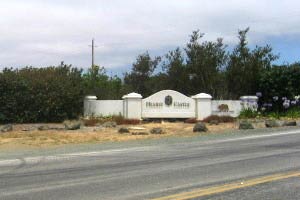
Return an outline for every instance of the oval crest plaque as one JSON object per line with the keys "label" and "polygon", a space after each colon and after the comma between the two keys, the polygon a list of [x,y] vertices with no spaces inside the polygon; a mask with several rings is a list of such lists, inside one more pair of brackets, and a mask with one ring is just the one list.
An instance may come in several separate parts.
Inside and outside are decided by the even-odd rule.
{"label": "oval crest plaque", "polygon": [[169,95],[165,97],[165,104],[168,106],[172,105],[173,100],[171,96]]}

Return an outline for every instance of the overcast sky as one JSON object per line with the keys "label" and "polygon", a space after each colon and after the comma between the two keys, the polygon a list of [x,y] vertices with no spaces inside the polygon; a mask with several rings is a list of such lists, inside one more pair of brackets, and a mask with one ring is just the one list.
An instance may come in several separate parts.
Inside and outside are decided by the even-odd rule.
{"label": "overcast sky", "polygon": [[198,29],[205,34],[205,40],[214,40],[218,37],[223,37],[226,44],[233,45],[237,43],[237,30],[250,27],[249,41],[251,45],[257,45],[271,44],[276,52],[281,54],[280,62],[290,62],[299,61],[300,39],[300,1],[293,0],[153,0],[27,0],[0,0],[0,43],[1,47],[0,56],[0,68],[7,67],[19,67],[28,65],[39,66],[57,65],[61,61],[79,67],[85,68],[91,66],[91,50],[89,45],[94,37],[98,47],[95,52],[95,62],[113,71],[125,69],[133,63],[137,55],[148,50],[153,55],[162,55],[176,47],[185,45],[192,31]]}

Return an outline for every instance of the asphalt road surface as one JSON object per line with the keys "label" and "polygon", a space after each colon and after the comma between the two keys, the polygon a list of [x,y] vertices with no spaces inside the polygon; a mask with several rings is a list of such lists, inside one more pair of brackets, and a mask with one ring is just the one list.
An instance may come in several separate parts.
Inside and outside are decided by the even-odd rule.
{"label": "asphalt road surface", "polygon": [[72,151],[62,150],[53,153],[24,155],[15,153],[4,157],[4,153],[0,154],[0,200],[36,200],[51,199],[55,200],[64,199],[72,200],[117,199],[212,199],[300,199],[300,129],[290,129],[288,130],[277,130],[260,133],[256,132],[241,132],[223,137],[197,137],[186,139],[163,140],[163,142],[149,142],[145,144],[134,143],[126,146],[102,149],[93,146],[93,151],[83,151],[79,148],[73,147]]}

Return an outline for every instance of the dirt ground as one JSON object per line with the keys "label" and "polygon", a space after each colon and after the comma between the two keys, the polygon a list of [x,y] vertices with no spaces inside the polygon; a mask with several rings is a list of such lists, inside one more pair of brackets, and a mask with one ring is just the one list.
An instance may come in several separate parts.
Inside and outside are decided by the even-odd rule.
{"label": "dirt ground", "polygon": [[[173,123],[163,122],[161,123],[150,123],[138,125],[130,125],[118,126],[115,128],[107,128],[95,130],[95,127],[87,127],[77,130],[70,131],[64,130],[62,124],[46,124],[52,127],[56,127],[58,130],[47,130],[43,131],[37,130],[28,130],[31,126],[38,126],[42,124],[22,124],[14,125],[13,131],[6,133],[0,133],[0,150],[10,148],[17,149],[15,148],[34,147],[48,147],[69,144],[92,143],[98,143],[110,141],[124,141],[146,139],[153,139],[165,137],[179,136],[184,137],[189,137],[199,135],[199,133],[193,133],[193,128],[194,124],[189,124],[181,122]],[[125,127],[130,128],[135,127],[146,128],[141,132],[147,132],[149,133],[152,128],[158,127],[163,128],[164,134],[156,135],[152,134],[144,135],[133,135],[130,133],[122,134],[118,133],[119,127]],[[236,123],[225,123],[217,125],[211,125],[207,124],[208,132],[203,134],[217,134],[229,130],[236,129],[237,127]],[[27,128],[27,131],[23,130]]]}

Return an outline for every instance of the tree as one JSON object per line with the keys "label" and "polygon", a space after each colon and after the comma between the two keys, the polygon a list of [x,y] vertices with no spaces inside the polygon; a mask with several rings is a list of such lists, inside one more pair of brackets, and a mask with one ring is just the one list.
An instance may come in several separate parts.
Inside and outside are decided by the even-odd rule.
{"label": "tree", "polygon": [[227,68],[227,79],[228,87],[230,94],[231,98],[238,98],[243,95],[251,95],[255,94],[258,90],[258,86],[261,74],[267,69],[270,69],[272,65],[272,62],[278,58],[278,56],[272,53],[272,48],[268,45],[261,47],[257,46],[251,51],[248,46],[247,37],[246,38],[249,28],[244,29],[246,30],[241,30],[238,32],[239,44],[235,48],[231,54],[229,60]]}
{"label": "tree", "polygon": [[116,76],[112,77],[109,77],[106,73],[105,68],[94,65],[90,68],[89,68],[87,73],[83,74],[83,83],[85,91],[85,95],[95,95],[100,99],[117,99],[121,98],[122,82],[120,78]]}
{"label": "tree", "polygon": [[153,60],[150,56],[148,52],[147,52],[138,56],[135,63],[134,62],[132,66],[132,70],[130,73],[126,73],[124,79],[125,85],[127,85],[131,91],[137,92],[143,95],[143,96],[147,96],[153,93],[153,91],[151,87],[149,87],[148,83],[154,71],[158,65],[160,63],[161,59],[160,57],[155,57]]}
{"label": "tree", "polygon": [[171,89],[178,91],[185,94],[189,94],[189,87],[190,89],[189,82],[190,82],[189,75],[186,64],[184,63],[184,59],[185,59],[181,52],[180,48],[176,48],[175,50],[171,51],[167,54],[165,55],[165,59],[163,63],[163,71],[165,71],[167,77],[166,78],[165,87]]}
{"label": "tree", "polygon": [[299,89],[300,81],[300,63],[293,63],[295,64],[287,65],[282,65],[276,66],[276,65],[271,68],[267,70],[260,76],[259,85],[259,91],[263,93],[262,99],[266,102],[270,101],[272,102],[273,97],[285,97],[291,100],[296,96],[300,95],[300,87]]}
{"label": "tree", "polygon": [[224,65],[226,61],[227,57],[226,50],[225,52],[226,47],[223,43],[223,41],[220,37],[216,42],[211,42],[205,41],[199,44],[199,40],[205,36],[198,31],[194,31],[187,46],[185,50],[187,57],[187,69],[191,80],[190,83],[191,87],[189,92],[193,94],[200,92],[204,92],[209,93],[214,96],[219,96],[222,94],[218,94],[219,88],[218,89],[219,84],[218,83],[222,77],[220,74]]}

